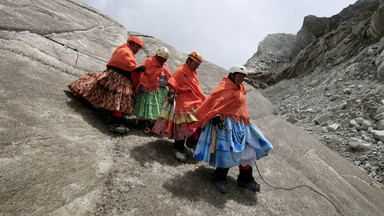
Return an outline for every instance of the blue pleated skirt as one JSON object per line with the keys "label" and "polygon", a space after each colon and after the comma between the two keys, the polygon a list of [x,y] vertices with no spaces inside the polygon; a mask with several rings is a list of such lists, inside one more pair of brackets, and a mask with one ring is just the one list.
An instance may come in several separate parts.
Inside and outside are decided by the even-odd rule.
{"label": "blue pleated skirt", "polygon": [[[253,165],[254,161],[268,155],[269,151],[273,148],[272,144],[268,141],[257,127],[256,125],[251,122],[251,125],[246,125],[235,122],[232,118],[228,118],[224,123],[227,128],[220,130],[215,128],[211,121],[204,126],[194,153],[194,157],[208,163],[214,167],[218,167],[229,168],[235,166],[248,164]],[[213,139],[213,134],[216,129],[216,138],[213,156],[211,154],[211,147]]]}

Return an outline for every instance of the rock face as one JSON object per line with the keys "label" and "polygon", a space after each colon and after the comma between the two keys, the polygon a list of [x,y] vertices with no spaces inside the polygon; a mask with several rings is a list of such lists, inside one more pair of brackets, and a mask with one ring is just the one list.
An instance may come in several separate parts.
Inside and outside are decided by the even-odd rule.
{"label": "rock face", "polygon": [[380,0],[381,5],[380,5],[378,9],[373,15],[371,21],[370,32],[372,36],[373,37],[377,40],[379,40],[384,34],[384,28],[383,24],[384,16],[384,5],[383,0]]}
{"label": "rock face", "polygon": [[[296,35],[286,35],[290,38],[284,39],[291,44],[280,44],[287,56],[278,55],[269,63],[270,67],[257,67],[265,63],[256,59],[250,58],[245,65],[251,71],[255,74],[251,76],[250,83],[257,87],[264,88],[285,79],[293,78],[303,74],[312,73],[321,64],[323,68],[328,69],[344,62],[361,52],[361,50],[378,41],[382,35],[373,37],[371,32],[372,26],[378,26],[373,29],[380,29],[380,25],[379,16],[381,8],[377,0],[360,1],[343,9],[340,13],[329,18],[319,17],[311,15],[304,18],[303,26]],[[273,52],[276,46],[267,47],[263,41],[259,46],[263,47],[264,53],[257,51],[258,56],[268,55]],[[267,41],[274,37],[281,37],[282,33],[275,36],[268,36],[264,39]],[[285,64],[274,64],[283,60]],[[293,44],[289,41],[294,38]],[[287,59],[292,61],[286,62]],[[378,20],[376,22],[370,20]]]}
{"label": "rock face", "polygon": [[[384,149],[382,137],[383,125],[383,109],[384,89],[383,85],[384,53],[384,35],[382,29],[384,25],[383,12],[383,1],[358,1],[353,5],[349,6],[336,15],[329,18],[317,18],[313,16],[306,16],[303,26],[296,36],[296,42],[292,49],[299,49],[299,51],[292,51],[292,61],[281,67],[271,69],[262,68],[271,72],[268,80],[257,79],[263,77],[264,71],[253,77],[249,82],[257,87],[267,87],[260,91],[278,108],[281,115],[291,122],[312,134],[324,144],[364,170],[378,181],[384,182]],[[251,59],[246,63],[257,72],[258,68],[251,66],[264,64]],[[354,146],[369,146],[369,148],[350,148],[352,138]],[[273,46],[269,48],[264,46],[262,50],[275,50]],[[297,44],[305,44],[302,48]]]}
{"label": "rock face", "polygon": [[[171,152],[172,141],[143,134],[143,128],[132,124],[131,133],[126,136],[117,136],[108,132],[104,124],[104,117],[102,112],[73,97],[67,91],[67,85],[85,73],[105,69],[105,65],[116,47],[124,43],[130,35],[137,35],[143,39],[145,48],[136,55],[140,63],[155,52],[159,46],[167,46],[172,53],[168,62],[172,71],[185,61],[187,55],[153,37],[135,32],[129,32],[114,20],[78,1],[72,0],[32,1],[15,0],[0,2],[0,61],[2,68],[0,75],[0,186],[0,215],[235,215],[338,215],[332,204],[312,191],[303,188],[290,191],[272,190],[263,182],[254,168],[254,176],[262,186],[262,193],[253,194],[236,187],[237,168],[230,169],[228,181],[229,192],[225,195],[219,194],[212,184],[212,168],[191,157],[192,153],[187,151],[188,163],[182,164],[175,160]],[[257,165],[265,180],[272,185],[287,187],[305,184],[327,196],[343,215],[384,215],[384,186],[354,165],[326,147],[308,133],[277,115],[274,106],[253,87],[248,86],[248,108],[252,119],[275,147],[269,156],[258,161]],[[198,70],[202,87],[206,95],[210,93],[227,71],[209,62],[204,62]],[[48,37],[68,46],[64,46],[47,39]],[[329,127],[339,132],[341,126],[335,126]],[[374,106],[369,106],[369,110],[374,111]],[[316,112],[309,109],[305,112]]]}
{"label": "rock face", "polygon": [[245,66],[254,72],[247,77],[247,81],[256,87],[266,88],[265,84],[273,82],[275,73],[276,75],[280,69],[286,67],[291,63],[293,54],[292,55],[293,47],[294,43],[296,39],[296,36],[291,34],[270,34],[261,42],[259,44],[257,52],[248,60]]}

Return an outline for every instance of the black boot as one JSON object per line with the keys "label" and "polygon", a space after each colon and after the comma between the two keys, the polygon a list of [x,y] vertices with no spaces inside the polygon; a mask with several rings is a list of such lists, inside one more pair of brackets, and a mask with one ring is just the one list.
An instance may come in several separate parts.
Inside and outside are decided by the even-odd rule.
{"label": "black boot", "polygon": [[107,121],[107,127],[109,131],[118,133],[122,134],[127,133],[129,132],[129,128],[124,125],[123,120],[121,117],[116,117],[118,116],[111,115],[109,119]]}
{"label": "black boot", "polygon": [[194,140],[191,139],[187,139],[186,142],[186,146],[191,149],[195,150],[196,147],[198,142],[198,139]]}
{"label": "black boot", "polygon": [[253,192],[257,191],[258,193],[260,190],[260,186],[254,179],[252,175],[252,168],[253,167],[249,166],[249,169],[241,169],[239,165],[239,169],[240,173],[238,176],[237,181],[239,186],[244,187],[249,190]]}
{"label": "black boot", "polygon": [[183,153],[185,152],[185,148],[184,146],[185,140],[175,140],[173,144],[173,147],[175,151],[178,151]]}
{"label": "black boot", "polygon": [[173,145],[173,150],[175,154],[175,157],[179,160],[183,162],[186,161],[185,147],[184,146],[185,140],[175,140],[175,141]]}
{"label": "black boot", "polygon": [[226,193],[227,191],[227,189],[225,185],[227,176],[229,169],[230,168],[223,168],[217,167],[214,172],[215,182],[216,189],[223,193]]}

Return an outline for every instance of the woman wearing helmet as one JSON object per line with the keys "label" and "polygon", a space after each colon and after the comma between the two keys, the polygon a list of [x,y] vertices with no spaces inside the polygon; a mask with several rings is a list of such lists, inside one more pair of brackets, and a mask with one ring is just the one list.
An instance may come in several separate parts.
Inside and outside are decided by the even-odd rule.
{"label": "woman wearing helmet", "polygon": [[199,84],[198,76],[196,70],[200,65],[202,61],[202,56],[198,52],[194,51],[188,55],[186,62],[177,68],[171,77],[168,82],[170,91],[168,93],[168,98],[161,113],[152,130],[155,133],[161,136],[170,138],[175,140],[173,145],[176,158],[181,161],[185,161],[186,159],[184,144],[187,140],[187,146],[190,142],[192,146],[196,144],[201,131],[196,128],[192,128],[189,126],[197,120],[194,113],[197,108],[201,105],[206,98]]}
{"label": "woman wearing helmet", "polygon": [[124,133],[130,130],[123,124],[122,113],[132,114],[134,107],[134,91],[131,78],[131,74],[145,72],[145,66],[138,66],[134,55],[141,49],[143,48],[143,42],[138,36],[131,36],[126,43],[116,48],[111,58],[107,64],[107,69],[103,71],[93,72],[84,75],[74,82],[68,85],[73,94],[84,98],[92,104],[98,107],[111,111],[110,122],[108,126],[108,130],[119,133]]}
{"label": "woman wearing helmet", "polygon": [[133,114],[139,118],[146,121],[146,127],[144,131],[149,134],[151,127],[157,119],[163,106],[164,101],[167,95],[168,90],[166,88],[168,81],[171,76],[168,66],[166,62],[170,55],[168,49],[164,47],[160,47],[155,54],[150,57],[144,61],[142,65],[144,65],[146,69],[144,73],[140,74],[137,85],[136,90],[137,95],[135,105],[135,110]]}
{"label": "woman wearing helmet", "polygon": [[224,193],[228,190],[225,185],[228,171],[230,167],[239,166],[239,174],[237,180],[238,184],[254,192],[260,190],[260,185],[256,183],[252,175],[252,165],[256,160],[266,156],[273,147],[256,126],[251,122],[248,114],[245,96],[247,91],[245,86],[242,83],[248,72],[246,68],[240,65],[235,65],[229,69],[229,77],[223,77],[222,82],[218,85],[208,97],[206,101],[196,110],[196,116],[199,120],[190,127],[199,127],[203,126],[202,132],[194,153],[194,157],[204,161],[216,168],[214,173],[215,181],[215,185],[218,190]]}

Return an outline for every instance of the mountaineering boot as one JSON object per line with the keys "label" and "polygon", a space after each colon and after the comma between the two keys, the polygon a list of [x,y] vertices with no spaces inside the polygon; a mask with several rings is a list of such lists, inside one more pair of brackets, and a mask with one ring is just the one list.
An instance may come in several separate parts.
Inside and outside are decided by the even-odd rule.
{"label": "mountaineering boot", "polygon": [[244,167],[240,165],[239,167],[240,173],[238,176],[237,181],[239,186],[244,187],[249,190],[253,192],[259,192],[261,187],[254,179],[252,175],[252,167],[248,165],[245,167]]}
{"label": "mountaineering boot", "polygon": [[195,150],[196,147],[198,142],[198,139],[194,140],[190,139],[187,139],[186,142],[186,146],[191,149],[194,150]]}
{"label": "mountaineering boot", "polygon": [[121,134],[127,133],[129,132],[129,128],[126,127],[123,123],[123,119],[120,117],[116,117],[118,116],[111,115],[109,119],[109,121],[107,125],[107,128],[109,131]]}
{"label": "mountaineering boot", "polygon": [[121,134],[124,134],[129,132],[129,128],[128,128],[122,124],[109,124],[108,127],[107,127],[109,131]]}
{"label": "mountaineering boot", "polygon": [[226,183],[226,179],[229,169],[230,168],[221,168],[219,167],[215,169],[214,173],[215,181],[214,179],[215,186],[217,190],[223,193],[226,193],[227,191],[227,189],[225,185]]}
{"label": "mountaineering boot", "polygon": [[175,140],[175,141],[173,145],[173,151],[175,155],[176,159],[180,160],[180,161],[184,162],[186,161],[186,157],[184,145],[185,140]]}

